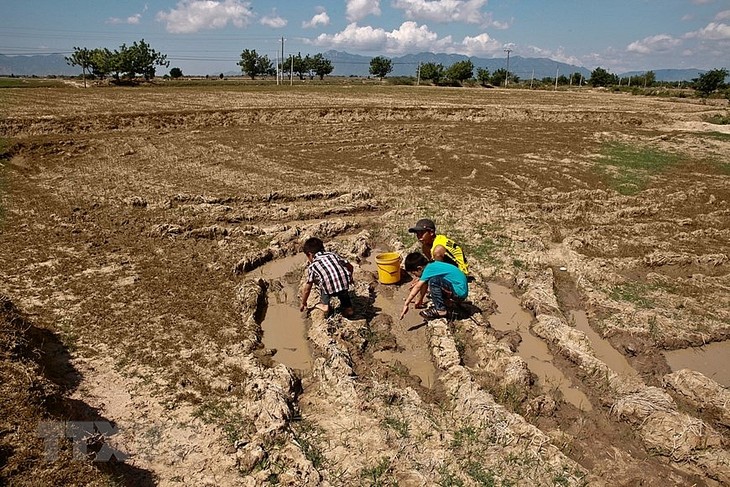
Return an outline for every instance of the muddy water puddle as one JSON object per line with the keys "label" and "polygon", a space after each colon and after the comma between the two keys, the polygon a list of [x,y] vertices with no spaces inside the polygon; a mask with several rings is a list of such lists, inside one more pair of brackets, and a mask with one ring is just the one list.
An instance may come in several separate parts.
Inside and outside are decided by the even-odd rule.
{"label": "muddy water puddle", "polygon": [[628,362],[625,356],[616,350],[608,341],[604,339],[590,327],[586,313],[582,310],[575,310],[571,312],[571,318],[577,329],[585,333],[591,344],[597,358],[603,362],[612,370],[618,374],[626,376],[638,376],[638,374]]}
{"label": "muddy water puddle", "polygon": [[270,289],[268,296],[268,305],[262,319],[263,343],[266,348],[276,350],[273,359],[293,369],[303,371],[310,371],[313,360],[306,335],[306,323],[304,314],[299,311],[298,284],[306,263],[303,253],[274,260],[265,264],[249,274],[253,277],[258,276],[265,280],[274,281],[278,280],[282,285],[281,289]]}
{"label": "muddy water puddle", "polygon": [[[410,286],[407,282],[403,284],[378,284],[376,291],[376,298],[373,305],[376,313],[389,315],[392,319],[391,333],[395,338],[400,351],[378,351],[373,354],[375,358],[387,363],[399,362],[408,368],[410,374],[419,377],[423,386],[429,388],[433,387],[436,377],[436,371],[431,360],[430,347],[424,320],[412,306],[402,321],[399,318],[403,304],[410,291]],[[377,266],[374,261],[367,260],[362,263],[363,269],[377,274]],[[374,251],[372,255],[376,255],[385,251]]]}
{"label": "muddy water puddle", "polygon": [[489,317],[489,321],[492,327],[501,331],[518,331],[522,339],[517,352],[527,363],[529,368],[537,377],[537,384],[545,390],[556,388],[560,391],[566,401],[584,411],[592,411],[592,405],[583,392],[571,386],[569,379],[552,363],[553,357],[544,341],[530,333],[530,324],[534,317],[521,307],[519,299],[512,294],[510,289],[501,285],[490,283],[488,287],[491,295],[498,305],[497,312]]}
{"label": "muddy water puddle", "polygon": [[707,377],[724,386],[730,388],[730,340],[726,341],[716,342],[700,347],[694,347],[664,352],[664,355],[672,371],[687,369],[693,370],[701,373]]}

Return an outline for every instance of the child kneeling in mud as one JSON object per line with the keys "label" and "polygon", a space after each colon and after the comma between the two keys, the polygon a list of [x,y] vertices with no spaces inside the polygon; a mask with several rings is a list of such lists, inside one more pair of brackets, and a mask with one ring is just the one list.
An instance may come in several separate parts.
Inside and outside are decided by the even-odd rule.
{"label": "child kneeling in mud", "polygon": [[343,316],[349,319],[353,314],[352,303],[349,294],[349,287],[352,282],[353,266],[336,253],[325,251],[323,241],[314,237],[305,241],[301,250],[306,255],[309,262],[307,269],[307,281],[303,289],[300,311],[304,311],[307,305],[307,301],[314,283],[318,287],[320,295],[320,302],[315,307],[324,311],[327,316],[330,311],[330,301],[333,296],[337,297],[340,302]]}
{"label": "child kneeling in mud", "polygon": [[423,310],[419,313],[423,318],[430,320],[447,317],[447,302],[460,301],[466,298],[468,294],[468,287],[467,276],[457,267],[449,263],[438,261],[429,262],[425,255],[418,252],[407,254],[405,261],[405,270],[417,276],[419,280],[412,288],[404,304],[400,319],[404,317],[408,311],[410,302],[419,296],[419,300],[416,304],[416,308],[423,305],[421,300],[425,293],[422,292],[424,286],[428,286],[433,307]]}

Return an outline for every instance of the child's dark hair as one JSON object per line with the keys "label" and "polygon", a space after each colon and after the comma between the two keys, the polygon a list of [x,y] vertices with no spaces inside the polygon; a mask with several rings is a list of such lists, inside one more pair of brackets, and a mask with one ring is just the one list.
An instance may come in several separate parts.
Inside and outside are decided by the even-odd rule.
{"label": "child's dark hair", "polygon": [[415,270],[420,267],[425,267],[429,262],[427,258],[423,254],[419,252],[414,252],[407,255],[404,262],[405,270],[410,272]]}
{"label": "child's dark hair", "polygon": [[324,251],[324,245],[321,239],[314,237],[307,239],[304,243],[302,247],[302,252],[306,254],[310,254],[314,255],[321,251]]}

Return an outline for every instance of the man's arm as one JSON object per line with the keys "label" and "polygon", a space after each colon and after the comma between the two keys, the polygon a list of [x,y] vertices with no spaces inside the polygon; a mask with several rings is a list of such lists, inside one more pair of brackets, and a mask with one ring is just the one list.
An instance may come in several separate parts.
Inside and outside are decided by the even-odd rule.
{"label": "man's arm", "polygon": [[443,245],[438,245],[432,249],[432,259],[435,261],[444,261],[444,257],[446,254],[446,249]]}

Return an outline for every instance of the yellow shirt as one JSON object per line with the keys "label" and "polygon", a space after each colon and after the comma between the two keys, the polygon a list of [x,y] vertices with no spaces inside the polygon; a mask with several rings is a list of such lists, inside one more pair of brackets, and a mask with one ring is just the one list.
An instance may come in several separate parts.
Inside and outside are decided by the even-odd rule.
{"label": "yellow shirt", "polygon": [[461,247],[445,235],[436,235],[432,244],[431,251],[431,256],[433,259],[433,251],[437,245],[443,246],[446,250],[444,257],[444,261],[457,266],[464,274],[468,276],[468,264]]}

